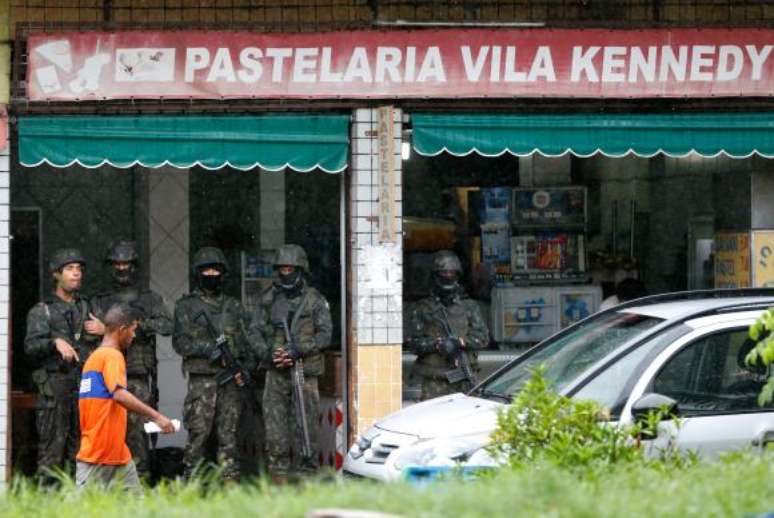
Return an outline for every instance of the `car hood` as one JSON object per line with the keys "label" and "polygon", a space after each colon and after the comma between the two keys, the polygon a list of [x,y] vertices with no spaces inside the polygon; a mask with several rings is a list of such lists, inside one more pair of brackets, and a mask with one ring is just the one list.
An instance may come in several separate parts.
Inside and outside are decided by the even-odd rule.
{"label": "car hood", "polygon": [[375,426],[380,429],[405,434],[413,435],[423,439],[428,439],[440,437],[450,437],[489,433],[495,429],[497,412],[503,405],[497,402],[468,396],[459,393],[426,401],[412,405],[379,421]]}

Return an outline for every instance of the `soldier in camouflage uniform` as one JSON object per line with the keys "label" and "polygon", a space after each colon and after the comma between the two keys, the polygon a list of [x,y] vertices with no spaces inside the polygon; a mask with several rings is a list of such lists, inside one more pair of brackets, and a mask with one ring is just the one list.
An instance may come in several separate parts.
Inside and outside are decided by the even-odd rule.
{"label": "soldier in camouflage uniform", "polygon": [[452,251],[444,250],[436,253],[433,258],[433,269],[432,274],[433,286],[431,296],[418,302],[410,314],[408,328],[408,348],[418,356],[412,372],[422,378],[421,399],[425,400],[457,392],[465,392],[472,388],[469,380],[463,380],[453,384],[446,379],[447,372],[458,367],[449,352],[448,342],[450,338],[446,330],[447,322],[452,332],[451,338],[453,349],[460,348],[467,356],[474,371],[478,370],[476,350],[486,347],[489,342],[489,332],[477,304],[466,296],[459,283],[462,272],[460,261]]}
{"label": "soldier in camouflage uniform", "polygon": [[207,318],[217,332],[225,335],[232,354],[249,372],[255,365],[253,348],[248,341],[249,318],[241,303],[235,299],[222,293],[223,279],[227,272],[227,263],[222,250],[212,247],[204,247],[194,255],[193,270],[197,286],[191,293],[177,301],[174,312],[173,348],[183,359],[183,368],[188,378],[188,388],[183,411],[184,426],[188,432],[188,441],[184,454],[185,477],[189,478],[200,463],[213,455],[207,449],[211,437],[216,444],[215,458],[222,469],[223,478],[227,480],[239,480],[239,469],[237,431],[243,404],[241,392],[244,382],[240,376],[222,385],[215,379],[224,366],[215,346],[215,339],[207,329]]}
{"label": "soldier in camouflage uniform", "polygon": [[49,263],[49,269],[56,283],[54,291],[48,298],[32,307],[28,313],[26,335],[24,346],[25,352],[33,361],[36,366],[32,376],[38,390],[36,413],[36,424],[39,437],[38,454],[38,471],[43,477],[52,468],[72,469],[79,446],[80,435],[78,407],[78,397],[81,367],[97,344],[97,335],[104,334],[104,325],[92,316],[88,302],[79,296],[85,260],[80,251],[70,248],[56,250]]}
{"label": "soldier in camouflage uniform", "polygon": [[[277,483],[287,482],[289,476],[314,473],[319,467],[319,405],[318,378],[324,371],[323,350],[330,345],[332,326],[328,301],[314,288],[307,285],[305,277],[310,269],[305,251],[300,246],[287,244],[279,248],[274,264],[278,280],[261,295],[251,333],[262,334],[263,340],[253,340],[261,345],[260,358],[268,367],[263,397],[267,461],[270,477]],[[312,453],[311,458],[302,458],[302,426],[294,404],[290,369],[297,360],[303,361],[305,408]],[[282,320],[287,322],[293,344],[287,343]]]}
{"label": "soldier in camouflage uniform", "polygon": [[[91,300],[94,313],[101,320],[113,304],[124,302],[137,310],[141,317],[132,346],[126,350],[127,389],[144,403],[158,410],[156,335],[168,336],[172,334],[172,322],[170,313],[161,296],[150,290],[141,289],[138,283],[138,264],[139,258],[135,243],[131,241],[120,241],[109,248],[105,261],[110,270],[113,281],[113,291],[100,293]],[[148,435],[144,431],[145,418],[131,411],[128,416],[126,442],[132,454],[138,474],[142,477],[148,477],[150,467]]]}

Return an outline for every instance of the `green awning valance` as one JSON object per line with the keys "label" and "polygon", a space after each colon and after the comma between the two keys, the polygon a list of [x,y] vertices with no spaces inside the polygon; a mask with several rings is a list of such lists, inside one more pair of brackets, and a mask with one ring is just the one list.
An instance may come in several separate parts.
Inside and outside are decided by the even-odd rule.
{"label": "green awning valance", "polygon": [[76,163],[91,169],[106,164],[121,168],[137,165],[153,168],[168,165],[181,168],[189,168],[196,165],[209,169],[228,167],[245,170],[257,168],[274,171],[288,167],[297,171],[306,172],[318,168],[332,174],[346,169],[349,143],[349,117],[344,115],[294,114],[272,114],[259,116],[208,116],[204,115],[182,116],[71,116],[21,117],[18,122],[20,163],[32,167],[45,163],[58,167],[66,167]]}
{"label": "green awning valance", "polygon": [[774,157],[774,113],[742,113],[692,114],[576,114],[552,115],[412,114],[413,145],[418,153],[433,156],[445,151],[460,157],[474,152],[486,156],[496,156],[506,152],[523,157],[536,152],[546,156],[559,156],[569,153],[584,157],[600,153],[607,156],[618,157],[631,154],[648,157],[661,153],[671,156],[683,156],[693,153],[708,157],[723,154],[736,158],[743,158],[756,154],[769,158]]}

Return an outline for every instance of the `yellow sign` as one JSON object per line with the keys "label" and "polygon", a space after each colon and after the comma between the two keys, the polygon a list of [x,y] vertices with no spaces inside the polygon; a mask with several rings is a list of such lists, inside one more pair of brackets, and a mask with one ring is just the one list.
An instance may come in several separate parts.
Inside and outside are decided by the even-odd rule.
{"label": "yellow sign", "polygon": [[714,282],[715,288],[746,288],[751,286],[750,259],[750,237],[748,233],[720,233],[715,235],[715,249]]}
{"label": "yellow sign", "polygon": [[761,231],[752,231],[752,243],[753,287],[774,287],[774,230],[765,230]]}

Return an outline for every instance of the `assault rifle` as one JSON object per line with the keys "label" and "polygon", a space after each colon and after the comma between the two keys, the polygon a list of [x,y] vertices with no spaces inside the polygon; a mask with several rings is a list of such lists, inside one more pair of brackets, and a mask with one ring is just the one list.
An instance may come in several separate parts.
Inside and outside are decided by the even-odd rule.
{"label": "assault rifle", "polygon": [[224,385],[235,379],[237,375],[240,375],[242,382],[242,387],[247,387],[252,384],[252,379],[248,371],[243,367],[241,363],[231,352],[229,348],[227,339],[223,333],[218,334],[206,312],[202,310],[193,318],[194,322],[203,323],[214,341],[215,349],[210,356],[211,363],[219,362],[223,365],[224,369],[217,374],[215,378],[219,385]]}
{"label": "assault rifle", "polygon": [[464,380],[468,380],[473,386],[477,385],[477,380],[470,363],[467,353],[461,346],[459,338],[455,336],[448,320],[448,316],[445,307],[441,307],[442,316],[441,323],[447,336],[443,339],[443,352],[448,358],[453,359],[457,367],[446,372],[445,376],[448,382],[452,384],[457,383]]}
{"label": "assault rifle", "polygon": [[[154,409],[158,409],[160,397],[158,386],[158,364],[156,354],[156,334],[152,329],[150,334],[138,327],[136,332],[140,335],[135,338],[150,343],[153,355],[153,367],[149,368],[150,380],[150,393],[152,405]],[[138,296],[129,301],[129,306],[136,311],[141,321],[145,321],[148,316],[144,307],[140,301]],[[155,439],[156,435],[151,436]]]}
{"label": "assault rifle", "polygon": [[[68,328],[68,334],[59,333],[52,330],[52,338],[60,338],[68,342],[77,353],[80,358],[83,353],[83,348],[81,345],[81,336],[83,331],[82,324],[80,331],[76,331],[76,325],[75,325],[73,312],[71,309],[64,312],[64,319]],[[80,360],[71,362],[66,362],[62,360],[58,353],[46,363],[46,369],[51,372],[69,373],[76,367],[80,370],[85,359],[81,358]]]}
{"label": "assault rifle", "polygon": [[287,317],[283,317],[281,322],[285,336],[288,351],[294,359],[293,365],[291,368],[291,378],[293,390],[294,401],[301,425],[302,433],[302,454],[305,459],[309,459],[312,455],[312,451],[307,420],[304,396],[304,384],[303,361],[297,353],[297,349],[294,343],[288,326]]}

